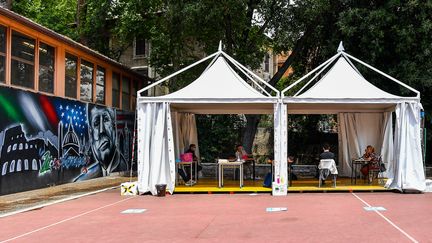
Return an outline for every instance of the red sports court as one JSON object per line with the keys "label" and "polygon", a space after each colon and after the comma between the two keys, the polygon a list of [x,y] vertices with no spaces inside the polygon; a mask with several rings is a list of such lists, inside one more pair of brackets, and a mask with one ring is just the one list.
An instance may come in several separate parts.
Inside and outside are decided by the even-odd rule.
{"label": "red sports court", "polygon": [[[203,241],[218,242],[222,239],[227,242],[261,242],[265,241],[288,242],[432,242],[429,229],[432,225],[432,194],[401,194],[389,192],[375,193],[291,193],[285,197],[273,197],[267,194],[177,194],[164,197],[142,196],[120,196],[118,188],[34,210],[0,218],[0,242],[7,242],[125,242],[180,242]],[[286,211],[267,212],[268,208],[286,208]],[[136,209],[134,213],[121,213],[129,209]],[[378,210],[367,211],[364,207],[373,207]],[[137,209],[146,209],[142,213]]]}

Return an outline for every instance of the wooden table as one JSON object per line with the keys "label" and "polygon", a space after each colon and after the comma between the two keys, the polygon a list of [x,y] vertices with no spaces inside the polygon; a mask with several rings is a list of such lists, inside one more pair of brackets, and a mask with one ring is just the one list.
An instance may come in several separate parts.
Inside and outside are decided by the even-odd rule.
{"label": "wooden table", "polygon": [[243,167],[244,161],[237,161],[233,162],[218,162],[218,182],[219,188],[223,187],[223,177],[224,167],[234,168],[239,167],[240,173],[240,188],[242,188],[244,184],[243,183]]}

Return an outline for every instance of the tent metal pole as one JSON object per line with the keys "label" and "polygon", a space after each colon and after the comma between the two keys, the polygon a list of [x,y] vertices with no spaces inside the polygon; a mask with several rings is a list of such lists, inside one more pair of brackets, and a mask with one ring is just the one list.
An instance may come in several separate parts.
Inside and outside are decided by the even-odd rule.
{"label": "tent metal pole", "polygon": [[339,52],[332,57],[320,65],[304,76],[292,84],[288,86],[288,87],[281,91],[282,97],[284,97],[284,93],[286,92],[311,75],[319,70],[329,62],[340,55],[341,55],[341,52]]}
{"label": "tent metal pole", "polygon": [[[294,96],[296,96],[308,86],[314,79],[318,77],[318,75],[322,73],[327,67],[333,63],[331,60],[330,62],[328,62],[326,66],[322,68],[319,72],[317,72],[315,76],[304,85]],[[333,59],[334,60],[337,58]]]}
{"label": "tent metal pole", "polygon": [[360,72],[351,61],[346,55],[343,51],[342,54],[345,58],[347,61],[351,66],[358,74],[364,78],[362,74]]}
{"label": "tent metal pole", "polygon": [[150,89],[155,86],[185,71],[213,57],[222,54],[219,51],[214,53],[213,54],[206,57],[176,72],[156,82],[137,91],[137,97],[141,97],[141,93],[145,91]]}
{"label": "tent metal pole", "polygon": [[223,55],[227,57],[229,61],[231,61],[234,65],[236,67],[248,78],[256,85],[267,95],[271,97],[273,96],[268,92],[257,82],[249,75],[238,65],[231,60],[232,58],[228,56],[226,56],[223,52]]}
{"label": "tent metal pole", "polygon": [[276,89],[261,78],[257,75],[245,67],[237,61],[224,52],[222,50],[222,54],[228,58],[229,60],[238,65],[244,70],[250,74],[258,80],[274,91],[278,96],[280,93],[280,91]]}
{"label": "tent metal pole", "polygon": [[410,90],[417,94],[418,99],[420,96],[420,92],[417,90],[402,82],[381,71],[366,63],[362,61],[347,53],[345,53],[348,57],[369,68],[387,78]]}
{"label": "tent metal pole", "polygon": [[202,71],[201,75],[205,72],[213,65],[216,60],[217,60],[218,56],[217,56],[214,58],[213,59],[203,72]]}

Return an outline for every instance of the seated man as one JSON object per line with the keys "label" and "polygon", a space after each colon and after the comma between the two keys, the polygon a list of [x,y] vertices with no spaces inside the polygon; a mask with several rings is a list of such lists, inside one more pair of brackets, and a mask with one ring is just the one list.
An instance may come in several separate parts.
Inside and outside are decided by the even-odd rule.
{"label": "seated man", "polygon": [[[319,155],[320,160],[323,159],[335,159],[335,157],[334,153],[330,152],[330,145],[327,143],[326,142],[323,146],[323,152]],[[321,179],[322,179],[322,184],[325,184],[325,180],[327,177],[329,173],[329,171],[327,171],[323,178],[318,178]]]}

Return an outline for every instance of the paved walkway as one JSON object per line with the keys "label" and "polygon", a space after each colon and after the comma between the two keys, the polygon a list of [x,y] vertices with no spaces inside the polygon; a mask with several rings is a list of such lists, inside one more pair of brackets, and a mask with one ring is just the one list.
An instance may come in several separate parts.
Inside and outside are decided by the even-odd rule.
{"label": "paved walkway", "polygon": [[[129,177],[115,176],[111,176],[107,177],[102,177],[90,180],[79,182],[60,185],[46,188],[0,196],[0,216],[7,213],[29,207],[34,207],[38,205],[45,204],[54,201],[61,200],[65,198],[77,196],[90,192],[112,187],[118,186],[123,182],[129,181]],[[131,179],[136,181],[136,178]]]}

